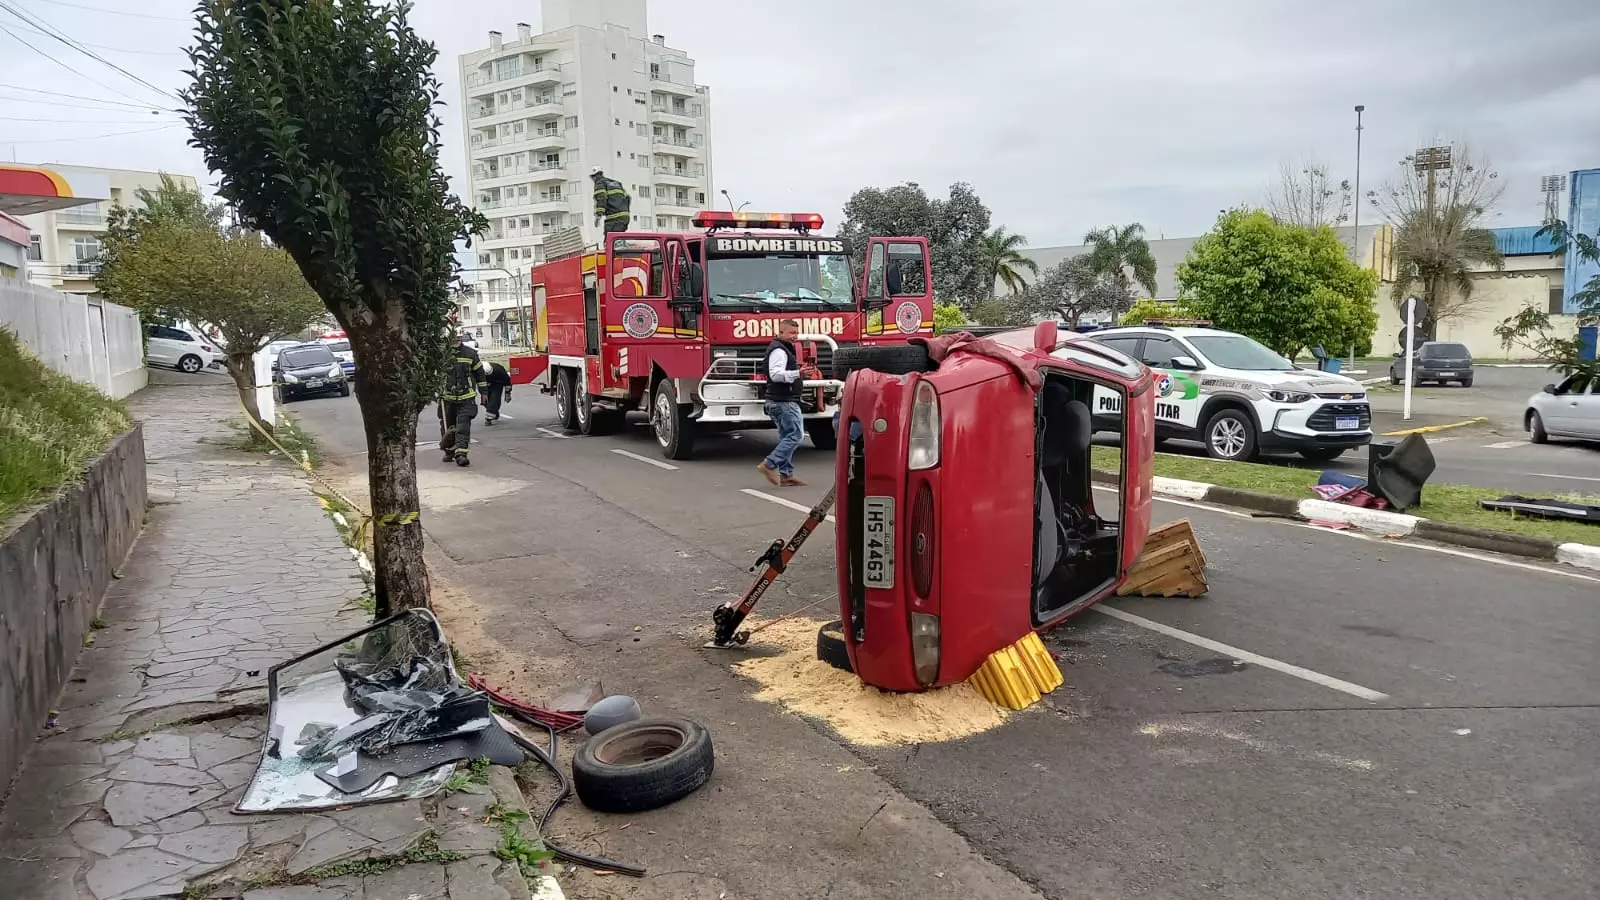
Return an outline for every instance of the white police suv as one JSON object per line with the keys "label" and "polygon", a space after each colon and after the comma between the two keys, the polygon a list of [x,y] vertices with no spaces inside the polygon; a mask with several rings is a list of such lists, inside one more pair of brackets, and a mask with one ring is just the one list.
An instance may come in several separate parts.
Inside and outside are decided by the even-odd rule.
{"label": "white police suv", "polygon": [[[1292,362],[1245,335],[1196,325],[1149,324],[1098,330],[1085,336],[1121,351],[1153,368],[1156,382],[1156,439],[1199,440],[1214,459],[1251,460],[1263,451],[1294,451],[1311,461],[1330,461],[1349,449],[1371,443],[1371,412],[1364,386],[1349,377],[1296,367]],[[1094,414],[1096,430],[1119,430],[1120,397],[1112,391],[1095,388]]]}

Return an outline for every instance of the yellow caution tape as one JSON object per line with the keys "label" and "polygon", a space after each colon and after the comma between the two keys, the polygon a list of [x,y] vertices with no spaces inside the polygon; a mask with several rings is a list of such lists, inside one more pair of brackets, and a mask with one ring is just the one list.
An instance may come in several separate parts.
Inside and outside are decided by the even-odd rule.
{"label": "yellow caution tape", "polygon": [[988,700],[1009,709],[1020,710],[1031,705],[1064,683],[1064,678],[1054,660],[1036,634],[1031,632],[1021,640],[992,654],[968,681]]}

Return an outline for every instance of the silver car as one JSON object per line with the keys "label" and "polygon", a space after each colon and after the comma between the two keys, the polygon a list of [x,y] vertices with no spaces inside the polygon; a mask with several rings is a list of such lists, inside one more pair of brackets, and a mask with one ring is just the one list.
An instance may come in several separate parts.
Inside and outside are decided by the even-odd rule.
{"label": "silver car", "polygon": [[1558,384],[1546,385],[1544,389],[1530,398],[1524,417],[1524,425],[1534,443],[1544,443],[1552,437],[1586,440],[1600,440],[1600,379],[1573,374]]}

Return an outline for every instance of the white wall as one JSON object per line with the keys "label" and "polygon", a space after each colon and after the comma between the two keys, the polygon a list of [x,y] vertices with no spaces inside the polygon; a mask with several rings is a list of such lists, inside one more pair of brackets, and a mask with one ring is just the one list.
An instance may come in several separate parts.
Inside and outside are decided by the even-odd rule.
{"label": "white wall", "polygon": [[88,384],[115,398],[123,398],[146,386],[148,376],[143,357],[142,325],[136,312],[124,307],[63,293],[18,280],[0,282],[0,324],[12,330],[31,351],[50,367],[78,381]]}

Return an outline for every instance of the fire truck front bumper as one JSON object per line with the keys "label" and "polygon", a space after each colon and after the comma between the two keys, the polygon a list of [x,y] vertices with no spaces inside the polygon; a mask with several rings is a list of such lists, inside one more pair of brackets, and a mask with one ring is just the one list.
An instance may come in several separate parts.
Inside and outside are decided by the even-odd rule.
{"label": "fire truck front bumper", "polygon": [[[771,424],[758,390],[738,393],[742,396],[735,396],[734,392],[723,390],[708,391],[718,396],[708,398],[697,394],[691,419],[705,425],[758,426]],[[801,402],[802,417],[807,420],[821,419],[832,420],[839,407],[839,395],[844,383],[832,380],[804,381]]]}

